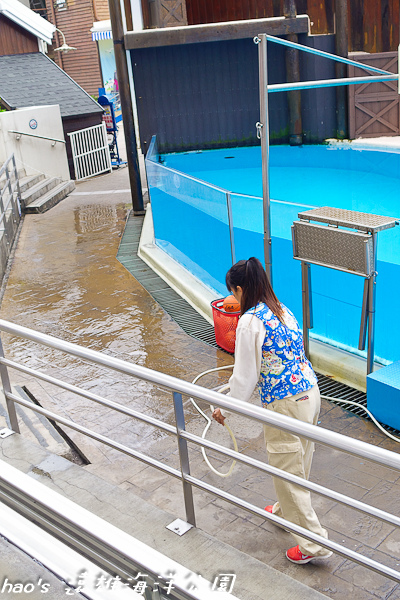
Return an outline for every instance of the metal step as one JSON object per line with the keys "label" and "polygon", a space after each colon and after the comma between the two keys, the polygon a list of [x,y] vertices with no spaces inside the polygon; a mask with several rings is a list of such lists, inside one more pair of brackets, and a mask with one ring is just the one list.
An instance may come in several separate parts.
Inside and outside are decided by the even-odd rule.
{"label": "metal step", "polygon": [[42,213],[48,210],[54,206],[59,202],[68,196],[68,194],[74,190],[75,186],[74,182],[71,179],[70,181],[58,183],[48,191],[26,206],[25,211],[27,214],[38,213]]}

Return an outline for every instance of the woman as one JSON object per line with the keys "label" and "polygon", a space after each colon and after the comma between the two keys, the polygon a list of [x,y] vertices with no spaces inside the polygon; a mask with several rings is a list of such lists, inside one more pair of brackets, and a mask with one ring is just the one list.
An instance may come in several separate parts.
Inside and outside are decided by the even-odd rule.
{"label": "woman", "polygon": [[[257,384],[263,408],[309,423],[317,424],[320,408],[320,396],[315,373],[305,355],[302,335],[295,317],[277,298],[259,260],[254,257],[237,262],[226,274],[226,286],[240,304],[241,314],[236,333],[235,362],[233,373],[230,379],[230,396],[247,402]],[[314,448],[313,442],[268,425],[263,425],[269,464],[308,480]],[[275,477],[274,484],[278,500],[274,505],[267,506],[265,510],[301,526],[323,537],[327,537],[327,532],[321,526],[312,505],[309,491]],[[333,554],[328,549],[293,533],[298,545],[288,550],[285,554],[289,560],[298,564],[304,564],[316,557],[326,558]],[[214,419],[223,425],[225,417],[219,408],[213,412]]]}

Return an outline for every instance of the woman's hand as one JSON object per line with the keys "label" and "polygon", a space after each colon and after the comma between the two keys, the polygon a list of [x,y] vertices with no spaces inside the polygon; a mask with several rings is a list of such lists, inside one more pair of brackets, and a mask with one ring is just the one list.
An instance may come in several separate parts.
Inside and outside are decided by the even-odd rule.
{"label": "woman's hand", "polygon": [[213,411],[212,416],[219,424],[224,425],[224,421],[226,417],[223,416],[220,409],[218,408]]}

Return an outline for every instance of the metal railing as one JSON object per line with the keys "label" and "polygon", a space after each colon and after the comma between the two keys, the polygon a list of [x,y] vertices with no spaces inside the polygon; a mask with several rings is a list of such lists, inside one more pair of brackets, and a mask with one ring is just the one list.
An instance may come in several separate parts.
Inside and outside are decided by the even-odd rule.
{"label": "metal railing", "polygon": [[6,270],[8,261],[18,228],[21,217],[21,195],[19,183],[19,177],[14,154],[12,154],[0,168],[0,281],[3,277]]}
{"label": "metal railing", "polygon": [[[218,488],[191,475],[188,448],[188,443],[208,448],[248,466],[295,484],[395,526],[400,527],[400,518],[392,514],[330,489],[273,467],[263,462],[230,449],[186,431],[183,396],[189,396],[258,422],[267,424],[378,464],[400,471],[400,456],[395,453],[329,430],[286,417],[239,400],[228,398],[222,394],[148,368],[130,363],[5,321],[0,319],[0,331],[34,342],[109,369],[153,383],[172,392],[175,420],[175,426],[102,397],[6,358],[0,341],[0,373],[12,430],[19,432],[15,403],[19,404],[119,451],[182,481],[187,522],[196,525],[192,489],[196,487],[247,511],[279,525],[336,553],[400,583],[400,572],[331,540],[322,537]],[[8,371],[9,367],[95,402],[177,436],[180,464],[179,470],[138,451],[27,401],[12,392]]]}
{"label": "metal railing", "polygon": [[56,142],[66,144],[65,140],[34,134],[26,132],[22,132],[14,130],[8,130],[8,133],[11,133],[16,134],[16,138],[18,141],[21,137],[22,136],[26,136],[50,141],[53,143],[50,145],[55,146]]}

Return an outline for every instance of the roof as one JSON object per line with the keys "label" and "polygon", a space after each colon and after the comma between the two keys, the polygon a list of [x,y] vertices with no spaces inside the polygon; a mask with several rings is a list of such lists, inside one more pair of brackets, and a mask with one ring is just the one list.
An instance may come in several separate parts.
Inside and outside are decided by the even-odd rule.
{"label": "roof", "polygon": [[112,39],[111,20],[105,20],[103,21],[98,21],[93,23],[93,27],[90,30],[92,34],[92,40],[95,41],[105,39]]}
{"label": "roof", "polygon": [[53,34],[56,28],[53,24],[48,21],[17,0],[0,0],[0,13],[37,37],[51,45]]}
{"label": "roof", "polygon": [[98,103],[48,57],[41,52],[24,54],[0,56],[0,99],[11,109],[33,106],[59,104],[62,117],[80,116],[85,114],[102,113],[103,110]]}

